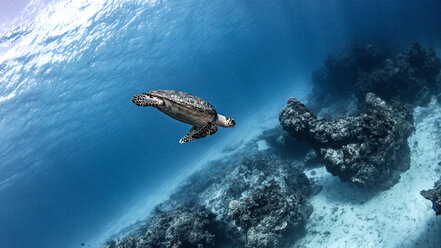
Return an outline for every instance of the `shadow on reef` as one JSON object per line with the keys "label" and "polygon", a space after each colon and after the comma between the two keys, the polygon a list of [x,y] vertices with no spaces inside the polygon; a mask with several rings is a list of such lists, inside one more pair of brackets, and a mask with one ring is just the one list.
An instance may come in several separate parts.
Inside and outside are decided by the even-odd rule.
{"label": "shadow on reef", "polygon": [[312,207],[308,201],[312,188],[309,181],[301,170],[302,164],[283,159],[269,151],[261,152],[244,149],[233,156],[217,161],[211,162],[207,167],[192,175],[168,200],[157,207],[147,224],[131,235],[117,242],[113,241],[108,242],[105,247],[113,248],[168,247],[223,247],[227,246],[242,247],[283,247],[290,244],[293,238],[298,237],[304,225],[312,212]]}
{"label": "shadow on reef", "polygon": [[[256,140],[264,140],[272,151],[283,158],[292,159],[301,159],[305,158],[310,150],[306,142],[299,141],[293,138],[280,126],[275,127],[264,131]],[[309,161],[308,165],[313,163],[315,161]]]}
{"label": "shadow on reef", "polygon": [[322,196],[326,197],[327,201],[334,203],[350,204],[354,206],[362,205],[377,195],[379,189],[375,188],[359,187],[354,187],[354,185],[348,183],[342,184],[342,182],[339,178],[332,175],[333,174],[326,173],[325,175],[311,176],[309,178],[312,184],[317,187],[321,188],[321,192]]}

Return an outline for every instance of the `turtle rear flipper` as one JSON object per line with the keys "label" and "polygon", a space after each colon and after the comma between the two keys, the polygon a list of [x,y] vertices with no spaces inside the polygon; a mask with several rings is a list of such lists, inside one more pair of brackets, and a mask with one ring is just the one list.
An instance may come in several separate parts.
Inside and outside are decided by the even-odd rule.
{"label": "turtle rear flipper", "polygon": [[131,100],[135,105],[140,106],[151,106],[155,107],[159,106],[164,105],[164,102],[161,98],[153,96],[146,94],[137,94],[139,95],[135,95]]}

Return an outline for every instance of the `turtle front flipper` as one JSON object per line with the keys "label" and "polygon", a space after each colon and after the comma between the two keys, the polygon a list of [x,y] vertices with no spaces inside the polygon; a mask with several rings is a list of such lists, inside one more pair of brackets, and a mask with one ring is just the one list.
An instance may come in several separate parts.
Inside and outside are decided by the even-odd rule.
{"label": "turtle front flipper", "polygon": [[185,143],[198,139],[206,137],[207,135],[211,135],[217,132],[217,125],[212,122],[210,122],[205,125],[201,127],[199,127],[193,126],[190,130],[179,142],[181,143]]}
{"label": "turtle front flipper", "polygon": [[159,106],[164,105],[164,101],[160,98],[155,96],[153,96],[146,94],[137,94],[139,95],[135,95],[131,100],[135,105],[140,106],[151,106],[155,107]]}
{"label": "turtle front flipper", "polygon": [[211,123],[211,126],[209,130],[208,135],[212,135],[216,133],[218,129],[217,125],[215,123]]}
{"label": "turtle front flipper", "polygon": [[211,122],[210,122],[203,126],[195,132],[192,136],[192,138],[197,139],[203,138],[207,136],[207,135],[211,135],[217,132],[217,126],[215,123]]}
{"label": "turtle front flipper", "polygon": [[196,139],[192,137],[195,132],[199,129],[199,127],[193,126],[189,131],[184,137],[180,139],[179,143],[186,143],[194,140]]}

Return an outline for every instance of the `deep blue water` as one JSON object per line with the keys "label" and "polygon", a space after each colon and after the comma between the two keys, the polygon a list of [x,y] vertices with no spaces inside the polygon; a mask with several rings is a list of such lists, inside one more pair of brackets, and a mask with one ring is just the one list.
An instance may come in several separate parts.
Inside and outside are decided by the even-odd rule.
{"label": "deep blue water", "polygon": [[[156,110],[136,107],[129,101],[133,95],[155,89],[174,89],[190,92],[211,102],[220,113],[235,118],[239,126],[252,118],[253,114],[271,105],[283,106],[288,96],[303,95],[309,87],[311,71],[319,67],[328,54],[337,54],[352,43],[377,41],[400,47],[407,45],[411,39],[428,46],[440,47],[441,1],[315,1],[211,0],[149,1],[61,0],[47,2],[33,2],[38,11],[23,10],[21,18],[4,27],[0,41],[0,247],[80,247],[80,243],[95,240],[142,199],[151,199],[174,178],[198,161],[211,149],[241,134],[230,129],[220,129],[216,135],[184,145],[177,143],[190,127],[165,116]],[[151,208],[152,201],[146,201],[145,208]]]}

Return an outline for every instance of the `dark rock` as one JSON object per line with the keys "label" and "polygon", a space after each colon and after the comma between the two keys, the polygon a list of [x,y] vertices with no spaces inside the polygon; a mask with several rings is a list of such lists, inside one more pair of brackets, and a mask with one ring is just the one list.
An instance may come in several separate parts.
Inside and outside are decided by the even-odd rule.
{"label": "dark rock", "polygon": [[426,190],[421,191],[421,195],[432,202],[433,203],[432,207],[436,214],[437,215],[441,215],[441,179],[435,184],[435,188],[434,189]]}
{"label": "dark rock", "polygon": [[178,207],[170,211],[164,211],[156,210],[146,226],[142,228],[138,235],[126,238],[117,242],[110,242],[104,247],[113,248],[176,248],[193,247],[197,248],[214,247],[214,241],[215,235],[210,232],[210,226],[214,220],[215,216],[206,209],[202,207],[196,207],[191,209],[183,207]]}
{"label": "dark rock", "polygon": [[[303,167],[301,163],[294,163],[290,160],[284,159],[269,151],[264,151],[250,154],[247,150],[229,158],[211,163],[210,166],[193,175],[189,179],[171,198],[169,204],[183,203],[193,205],[201,205],[205,207],[215,214],[217,219],[222,227],[218,234],[225,237],[235,243],[235,246],[242,246],[248,243],[248,234],[241,229],[229,216],[230,204],[232,201],[241,199],[244,197],[251,197],[257,188],[270,183],[276,184],[282,191],[289,195],[295,195],[304,199],[311,194],[311,185],[305,174],[299,170]],[[271,211],[267,212],[259,212],[263,215],[258,218],[270,218],[278,213],[276,208]],[[279,235],[272,238],[273,242],[283,243],[287,236]],[[306,201],[298,202],[298,209],[307,209],[311,206]],[[259,233],[264,236],[263,230]],[[296,215],[301,213],[292,213]]]}
{"label": "dark rock", "polygon": [[229,203],[229,210],[228,215],[238,227],[238,231],[242,233],[246,238],[245,247],[261,247],[263,248],[280,247],[284,246],[283,242],[285,241],[284,236],[291,230],[304,224],[311,214],[312,210],[306,198],[301,194],[292,194],[282,190],[278,183],[271,182],[261,187],[254,189],[250,195],[247,195],[240,200],[234,200]]}
{"label": "dark rock", "polygon": [[225,161],[220,161],[192,176],[189,180],[176,194],[178,197],[174,198],[179,202],[195,202],[205,206],[218,216],[216,217],[226,225],[226,236],[228,236],[237,243],[244,245],[247,241],[246,235],[238,229],[228,216],[230,202],[247,195],[251,195],[254,189],[270,182],[276,182],[283,191],[293,194],[309,195],[311,191],[309,181],[303,173],[298,168],[302,166],[283,159],[270,152],[260,152],[253,154],[240,154]]}
{"label": "dark rock", "polygon": [[157,211],[150,220],[146,235],[146,243],[150,243],[155,247],[214,247],[214,235],[208,231],[210,222],[215,216],[206,209],[202,207],[189,208],[179,207],[172,211],[168,211],[162,212],[158,210]]}
{"label": "dark rock", "polygon": [[[294,162],[276,155],[269,150],[263,151],[256,151],[245,148],[235,154],[217,161],[213,161],[191,176],[171,195],[170,199],[158,206],[156,211],[145,226],[134,233],[130,238],[126,238],[107,248],[146,247],[221,247],[225,246],[242,247],[279,247],[271,244],[283,244],[299,233],[298,231],[309,217],[312,209],[307,199],[312,192],[309,180],[301,170],[304,165],[300,162]],[[242,204],[252,218],[250,223],[258,223],[258,226],[244,225],[245,215],[233,214],[232,207],[236,202]]]}
{"label": "dark rock", "polygon": [[434,95],[440,96],[441,82],[437,77],[441,69],[441,61],[436,55],[433,49],[425,49],[416,42],[411,42],[408,48],[394,57],[389,55],[378,47],[370,45],[363,46],[359,45],[351,49],[349,53],[334,57],[330,56],[326,59],[322,68],[314,72],[312,76],[314,86],[309,99],[309,104],[312,110],[316,112],[321,116],[328,119],[333,119],[339,115],[346,115],[360,109],[367,93],[372,92],[387,101],[395,100],[415,106],[427,104]]}
{"label": "dark rock", "polygon": [[239,153],[230,157],[220,160],[211,162],[208,166],[190,176],[188,180],[171,196],[171,200],[177,203],[184,203],[195,204],[195,202],[205,204],[207,208],[219,217],[227,217],[228,205],[231,200],[237,199],[244,195],[249,194],[256,188],[271,181],[275,181],[280,185],[282,189],[288,192],[301,192],[302,194],[309,195],[311,190],[309,181],[301,170],[302,164],[291,160],[282,158],[269,151],[265,151],[249,153],[245,150],[244,153]]}
{"label": "dark rock", "polygon": [[[351,96],[355,94],[355,83],[361,73],[369,73],[375,69],[383,67],[384,60],[386,59],[386,53],[378,47],[371,45],[363,45],[357,44],[349,52],[339,56],[328,56],[324,63],[323,67],[313,72],[312,77],[314,84],[309,100],[312,110],[317,112],[321,111],[325,108],[332,108],[325,112],[327,113],[340,115],[347,114],[353,110],[354,104],[347,104],[352,102]],[[328,118],[332,116],[323,116]]]}
{"label": "dark rock", "polygon": [[410,46],[403,52],[399,54],[395,60],[386,59],[383,67],[368,73],[360,73],[355,84],[356,94],[360,100],[369,92],[373,92],[382,98],[388,101],[393,99],[404,103],[408,103],[415,106],[420,105],[425,105],[430,102],[431,97],[438,92],[437,76],[440,72],[441,66],[441,60],[436,55],[433,49],[425,49],[416,42],[411,42]]}
{"label": "dark rock", "polygon": [[359,185],[369,187],[374,186],[389,187],[398,181],[400,173],[408,169],[410,164],[409,148],[406,140],[414,130],[412,113],[411,108],[395,103],[390,105],[369,92],[366,96],[365,114],[342,117],[333,122],[328,121],[324,119],[320,119],[304,105],[294,98],[289,99],[287,105],[278,116],[283,128],[295,138],[309,143],[315,150],[320,159],[325,165],[328,171],[342,180],[353,182]]}

